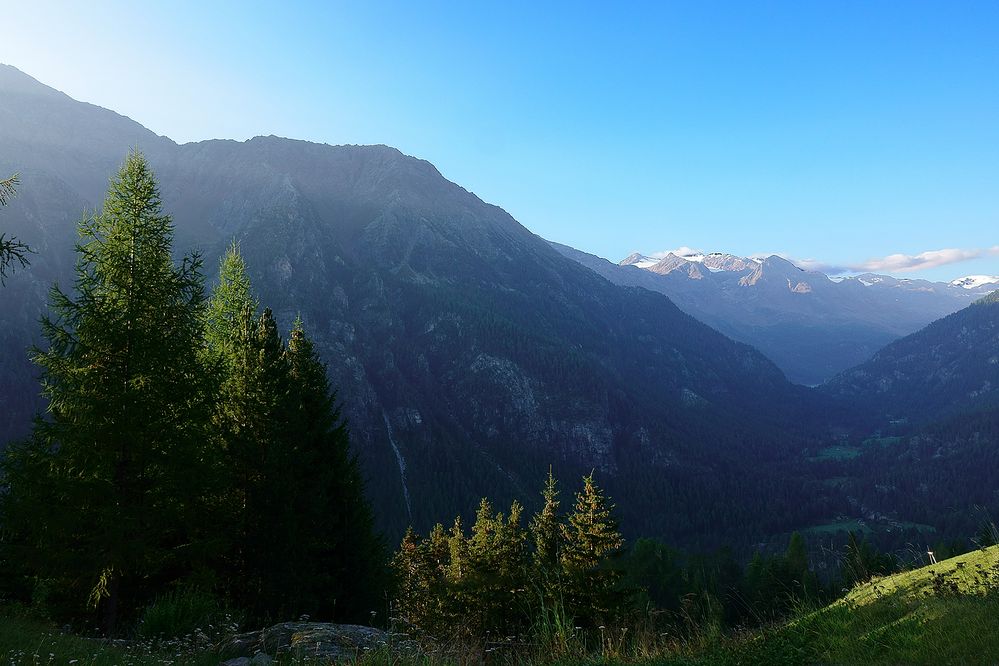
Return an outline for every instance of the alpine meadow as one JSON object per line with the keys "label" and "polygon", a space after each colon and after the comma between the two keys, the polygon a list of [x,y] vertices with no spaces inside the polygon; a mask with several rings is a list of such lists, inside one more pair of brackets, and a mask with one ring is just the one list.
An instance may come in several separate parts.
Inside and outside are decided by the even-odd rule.
{"label": "alpine meadow", "polygon": [[955,6],[693,4],[450,6],[401,2],[192,5],[44,2],[4,9],[0,63],[0,662],[20,664],[404,665],[993,664],[999,659],[999,176],[997,7],[984,2]]}

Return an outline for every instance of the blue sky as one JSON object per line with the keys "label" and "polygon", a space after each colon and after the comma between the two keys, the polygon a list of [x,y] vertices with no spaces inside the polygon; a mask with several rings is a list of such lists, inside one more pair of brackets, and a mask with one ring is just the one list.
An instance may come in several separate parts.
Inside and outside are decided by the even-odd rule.
{"label": "blue sky", "polygon": [[999,273],[999,2],[714,2],[598,3],[571,2],[267,3],[243,2],[35,2],[4,7],[0,59],[75,97],[128,115],[160,134],[182,141],[274,134],[331,143],[385,143],[433,162],[445,176],[509,211],[534,233],[616,260],[635,250],[651,253],[680,246],[745,254],[775,253],[841,268],[877,267],[900,276],[946,279],[973,273]]}

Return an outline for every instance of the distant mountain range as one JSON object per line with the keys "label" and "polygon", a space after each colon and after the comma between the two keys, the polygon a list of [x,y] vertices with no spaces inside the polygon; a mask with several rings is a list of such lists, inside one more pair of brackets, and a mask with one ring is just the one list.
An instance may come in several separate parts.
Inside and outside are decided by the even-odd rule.
{"label": "distant mountain range", "polygon": [[962,308],[989,291],[989,277],[976,275],[950,284],[869,274],[833,279],[820,272],[805,270],[778,256],[749,258],[720,253],[672,252],[657,258],[634,253],[618,264],[554,243],[557,250],[619,285],[638,286],[668,295],[681,309],[734,338],[753,345],[774,361],[793,382],[816,386],[848,368],[861,363],[886,344]]}
{"label": "distant mountain range", "polygon": [[[751,346],[733,341],[684,313],[660,293],[617,286],[561,255],[503,211],[442,177],[432,165],[385,146],[330,146],[273,137],[179,145],[116,113],[75,101],[10,67],[0,67],[0,173],[21,172],[20,196],[0,212],[0,224],[37,250],[30,267],[0,291],[4,356],[0,360],[0,437],[24,434],[39,404],[36,371],[27,360],[27,346],[39,340],[39,320],[50,284],[72,280],[74,225],[85,209],[99,206],[109,178],[133,146],[145,152],[159,180],[166,210],[174,216],[178,251],[203,250],[208,273],[232,238],[239,241],[262,303],[271,307],[287,327],[299,313],[328,365],[370,480],[369,489],[388,533],[398,534],[410,521],[423,530],[443,515],[453,515],[487,494],[502,502],[517,497],[531,502],[550,463],[570,477],[597,468],[626,512],[625,522],[647,533],[702,532],[719,521],[703,511],[720,493],[704,497],[702,483],[729,483],[747,499],[721,519],[738,526],[741,513],[761,510],[750,499],[759,474],[748,483],[736,467],[780,457],[800,438],[818,397],[789,383],[774,364]],[[673,507],[667,514],[654,509],[663,502]]]}

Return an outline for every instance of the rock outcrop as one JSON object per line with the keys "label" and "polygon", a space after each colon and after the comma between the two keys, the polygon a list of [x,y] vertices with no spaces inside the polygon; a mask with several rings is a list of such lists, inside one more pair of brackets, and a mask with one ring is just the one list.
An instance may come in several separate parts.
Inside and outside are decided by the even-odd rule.
{"label": "rock outcrop", "polygon": [[418,653],[417,644],[403,635],[395,634],[376,628],[358,625],[306,622],[286,622],[257,631],[240,634],[225,640],[218,648],[219,653],[227,657],[221,666],[258,666],[271,663],[271,659],[280,655],[292,655],[299,658],[308,657],[324,661],[353,660],[366,653],[381,652],[393,655]]}

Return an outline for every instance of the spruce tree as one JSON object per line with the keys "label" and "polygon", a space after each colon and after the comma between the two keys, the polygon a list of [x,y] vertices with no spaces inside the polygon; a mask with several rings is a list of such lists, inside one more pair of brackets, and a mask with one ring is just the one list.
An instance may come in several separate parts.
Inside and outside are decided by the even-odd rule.
{"label": "spruce tree", "polygon": [[452,632],[464,607],[454,594],[454,587],[450,583],[448,577],[451,550],[449,535],[439,522],[431,530],[424,544],[426,563],[426,585],[428,602],[423,617],[417,619],[417,626],[434,635],[443,635]]}
{"label": "spruce tree", "polygon": [[530,531],[533,547],[533,560],[535,568],[540,575],[547,576],[556,572],[560,558],[562,537],[560,529],[559,512],[560,501],[557,483],[550,468],[542,494],[543,502],[542,508],[532,519],[530,525]]}
{"label": "spruce tree", "polygon": [[535,614],[542,619],[546,626],[564,630],[568,628],[562,589],[563,579],[560,563],[563,541],[561,518],[559,514],[560,502],[557,482],[550,467],[542,494],[543,502],[542,507],[532,518],[529,529],[532,546],[532,568],[529,584],[537,608]]}
{"label": "spruce tree", "polygon": [[564,544],[561,559],[569,587],[567,596],[576,609],[577,616],[585,621],[605,616],[613,612],[621,600],[614,590],[620,574],[611,565],[613,559],[620,555],[623,541],[612,513],[612,507],[596,484],[592,473],[583,479],[584,487],[577,495],[574,507],[563,527]]}
{"label": "spruce tree", "polygon": [[237,420],[228,424],[227,457],[236,476],[236,491],[234,495],[240,503],[235,551],[238,565],[233,584],[234,595],[255,619],[267,621],[294,614],[298,610],[289,591],[293,585],[287,560],[292,554],[295,531],[293,506],[288,501],[293,489],[293,480],[288,466],[292,461],[287,436],[287,419],[290,409],[290,368],[272,311],[266,309],[249,329],[247,346],[242,353],[242,362],[235,374],[235,388],[241,395],[232,396]]}
{"label": "spruce tree", "polygon": [[793,597],[813,597],[818,591],[818,579],[810,569],[807,547],[804,537],[798,532],[793,532],[790,538],[789,544],[784,556],[785,561],[791,581]]}
{"label": "spruce tree", "polygon": [[466,603],[466,628],[474,634],[481,635],[488,631],[509,633],[517,628],[520,620],[518,602],[526,586],[527,564],[526,535],[520,524],[522,509],[518,502],[513,503],[508,517],[501,512],[494,514],[491,503],[484,497],[479,506],[468,545],[469,576],[464,588]]}
{"label": "spruce tree", "polygon": [[375,533],[371,510],[364,495],[364,485],[356,456],[351,453],[347,426],[337,405],[336,394],[329,384],[326,365],[321,362],[299,319],[295,322],[286,350],[290,383],[289,423],[284,434],[289,444],[289,459],[285,471],[291,475],[287,502],[294,507],[292,523],[297,531],[292,537],[300,563],[295,569],[297,578],[295,588],[301,603],[309,603],[316,612],[332,618],[335,609],[338,618],[361,619],[379,605],[379,596],[384,580],[384,546]]}
{"label": "spruce tree", "polygon": [[49,402],[47,417],[37,420],[30,442],[11,452],[5,462],[7,489],[3,499],[3,522],[17,537],[9,556],[78,612],[86,605],[99,611],[106,631],[114,631],[121,613],[129,611],[168,580],[189,571],[203,554],[205,522],[212,513],[199,503],[211,453],[204,448],[207,415],[201,359],[203,284],[198,257],[187,258],[178,267],[171,258],[173,230],[169,216],[165,215],[153,175],[144,157],[133,151],[112,181],[100,213],[84,218],[77,247],[75,295],[54,287],[50,293],[50,314],[41,322],[49,348],[35,351],[34,360],[41,367],[43,391]]}
{"label": "spruce tree", "polygon": [[394,574],[396,594],[392,609],[392,621],[401,620],[406,627],[422,627],[429,613],[429,608],[433,601],[430,596],[432,572],[425,545],[420,540],[411,526],[406,532],[398,550],[392,559],[391,566]]}
{"label": "spruce tree", "polygon": [[220,395],[215,415],[216,435],[227,462],[230,479],[228,497],[234,538],[224,569],[229,591],[256,619],[263,620],[308,614],[329,619],[368,619],[384,582],[384,553],[375,532],[356,457],[350,452],[348,431],[323,364],[298,319],[286,344],[282,341],[274,314],[267,308],[256,318],[257,305],[238,246],[232,245],[221,261],[219,281],[210,301],[206,319],[208,355],[220,373]]}

